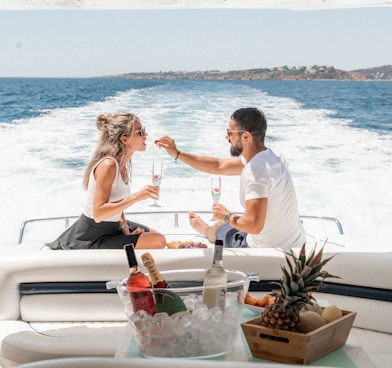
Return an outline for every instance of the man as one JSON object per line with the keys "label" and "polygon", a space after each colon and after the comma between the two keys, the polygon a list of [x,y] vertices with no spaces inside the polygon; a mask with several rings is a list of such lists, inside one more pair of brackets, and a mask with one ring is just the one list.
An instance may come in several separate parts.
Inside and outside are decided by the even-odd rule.
{"label": "man", "polygon": [[231,145],[230,152],[234,158],[223,159],[193,155],[178,150],[173,139],[167,136],[162,137],[155,141],[158,147],[163,147],[175,161],[179,160],[196,169],[210,174],[241,175],[240,186],[240,202],[244,209],[244,214],[235,214],[219,203],[214,203],[212,208],[214,217],[217,222],[211,227],[192,211],[189,215],[191,225],[212,242],[217,238],[223,240],[226,247],[275,247],[287,250],[293,247],[301,247],[305,241],[304,233],[298,211],[295,191],[291,177],[284,159],[265,146],[264,142],[267,126],[266,119],[263,112],[255,108],[242,108],[233,113],[229,122],[226,138]]}

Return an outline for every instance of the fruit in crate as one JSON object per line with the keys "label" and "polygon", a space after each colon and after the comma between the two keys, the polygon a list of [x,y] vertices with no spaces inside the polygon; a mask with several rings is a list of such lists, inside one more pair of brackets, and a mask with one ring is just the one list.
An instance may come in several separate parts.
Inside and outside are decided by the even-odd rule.
{"label": "fruit in crate", "polygon": [[301,310],[299,314],[300,326],[300,331],[304,333],[307,333],[316,329],[322,326],[326,323],[323,319],[320,314],[314,311],[306,310]]}
{"label": "fruit in crate", "polygon": [[321,315],[324,321],[327,323],[331,322],[337,319],[342,317],[342,311],[335,305],[330,305],[332,306],[327,306],[323,311]]}
{"label": "fruit in crate", "polygon": [[323,312],[323,308],[318,304],[314,302],[309,302],[311,303],[306,304],[304,309],[307,311],[311,311],[316,312],[321,316],[322,312]]}
{"label": "fruit in crate", "polygon": [[312,292],[321,290],[324,286],[324,279],[332,277],[336,277],[323,270],[324,265],[334,257],[322,259],[324,246],[316,253],[316,246],[307,257],[306,253],[305,245],[302,246],[299,256],[296,256],[292,249],[289,253],[285,251],[287,266],[281,266],[283,274],[281,278],[278,282],[272,282],[279,286],[281,290],[274,290],[271,294],[276,298],[274,303],[267,306],[260,320],[261,325],[268,328],[286,330],[296,332],[302,332],[302,326],[299,314],[302,309],[313,300]]}

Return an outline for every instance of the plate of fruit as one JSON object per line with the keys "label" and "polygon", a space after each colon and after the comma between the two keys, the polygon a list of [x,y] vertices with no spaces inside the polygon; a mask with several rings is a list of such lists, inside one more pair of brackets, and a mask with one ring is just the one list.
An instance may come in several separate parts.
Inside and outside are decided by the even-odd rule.
{"label": "plate of fruit", "polygon": [[171,249],[181,249],[208,248],[208,244],[207,246],[205,243],[198,241],[172,241],[167,243],[167,247]]}
{"label": "plate of fruit", "polygon": [[273,303],[275,298],[267,293],[263,298],[259,299],[258,299],[254,297],[248,292],[245,297],[245,305],[244,303],[245,308],[257,315],[261,315],[263,312],[266,306]]}

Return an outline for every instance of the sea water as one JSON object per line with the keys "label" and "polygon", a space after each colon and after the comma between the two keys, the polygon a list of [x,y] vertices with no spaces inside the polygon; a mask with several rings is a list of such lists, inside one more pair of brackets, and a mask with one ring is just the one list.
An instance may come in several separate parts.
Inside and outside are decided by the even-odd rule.
{"label": "sea water", "polygon": [[[337,217],[342,223],[345,234],[359,238],[358,246],[392,246],[392,109],[392,82],[317,81],[222,81],[94,79],[0,79],[0,145],[1,149],[0,172],[0,247],[17,245],[20,223],[31,218],[76,215],[80,214],[85,194],[82,185],[84,170],[96,146],[99,133],[96,128],[95,119],[98,114],[129,110],[139,116],[148,133],[146,152],[136,152],[132,161],[132,189],[136,191],[151,182],[152,161],[162,160],[164,169],[159,202],[162,210],[210,210],[212,203],[210,188],[210,176],[190,168],[180,162],[176,163],[165,152],[154,145],[154,139],[167,134],[175,139],[179,150],[196,154],[228,158],[230,146],[225,137],[229,119],[232,112],[241,107],[254,106],[262,109],[267,116],[268,126],[266,145],[284,156],[290,168],[296,188],[300,214]],[[242,210],[238,198],[238,177],[223,177],[221,202],[233,212]],[[129,211],[149,211],[152,201],[146,200],[130,207]]]}

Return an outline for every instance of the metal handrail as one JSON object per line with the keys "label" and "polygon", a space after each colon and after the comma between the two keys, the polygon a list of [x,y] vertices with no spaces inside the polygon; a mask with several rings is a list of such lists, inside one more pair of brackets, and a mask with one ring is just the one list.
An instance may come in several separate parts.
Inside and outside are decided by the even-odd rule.
{"label": "metal handrail", "polygon": [[69,228],[69,223],[70,219],[75,219],[79,217],[80,216],[63,216],[59,217],[55,217],[39,218],[30,219],[26,220],[21,224],[19,232],[18,245],[22,242],[24,234],[25,228],[28,224],[35,222],[47,221],[58,220],[64,220],[65,222],[65,229]]}
{"label": "metal handrail", "polygon": [[[18,244],[22,244],[25,229],[28,224],[36,222],[49,221],[64,220],[65,224],[64,229],[65,231],[69,226],[70,220],[74,220],[79,218],[79,216],[72,215],[72,216],[49,217],[43,218],[35,218],[26,220],[21,224],[19,232]],[[179,214],[186,214],[190,211],[143,211],[141,212],[126,212],[125,215],[133,215],[131,214],[140,215],[146,215],[157,214],[162,215],[169,214],[173,214],[174,218],[174,227],[177,228],[179,227]],[[211,211],[195,211],[196,213],[201,214],[211,214]]]}
{"label": "metal handrail", "polygon": [[[59,217],[38,218],[25,220],[20,226],[18,244],[22,243],[25,230],[26,226],[31,223],[35,222],[50,221],[60,220],[64,220],[64,230],[69,229],[70,220],[74,220],[80,217],[78,216],[63,216]],[[162,215],[173,214],[174,218],[174,228],[179,228],[179,215],[184,214],[188,214],[190,211],[145,211],[141,212],[126,212],[125,215],[148,215],[157,214]],[[340,222],[337,218],[332,217],[318,216],[304,215],[300,215],[301,218],[330,221],[334,223],[337,227],[340,234],[343,234],[343,228]],[[196,213],[201,214],[211,214],[211,211],[195,211]]]}
{"label": "metal handrail", "polygon": [[301,218],[306,218],[310,219],[323,220],[334,222],[338,229],[339,233],[340,234],[344,234],[343,229],[343,228],[340,221],[336,218],[334,217],[318,216],[304,215],[300,215]]}

